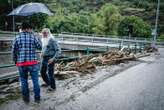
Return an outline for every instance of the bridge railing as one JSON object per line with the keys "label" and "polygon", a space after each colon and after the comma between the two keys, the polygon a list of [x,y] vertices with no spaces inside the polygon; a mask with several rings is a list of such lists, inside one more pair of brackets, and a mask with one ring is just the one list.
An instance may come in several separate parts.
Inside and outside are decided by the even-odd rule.
{"label": "bridge railing", "polygon": [[[108,38],[116,38],[125,39],[129,39],[129,37],[130,36],[123,36],[109,35],[102,35],[92,34],[78,33],[73,33],[65,32],[60,33],[63,34],[69,35],[80,36],[87,36],[92,37],[90,36],[95,37]],[[130,39],[133,40],[137,39],[138,40],[146,40],[150,41],[152,39],[150,38],[136,37],[131,37]]]}
{"label": "bridge railing", "polygon": [[61,34],[60,34],[59,33],[58,37],[56,37],[57,40],[64,41],[71,41],[84,42],[88,42],[97,43],[95,42],[104,43],[117,43],[124,42],[139,43],[146,43],[150,44],[152,42],[150,41],[145,39],[143,40],[139,40],[136,38],[132,39],[128,39],[114,38],[99,37],[95,36],[94,37],[92,36],[76,35]]}
{"label": "bridge railing", "polygon": [[[69,41],[84,42],[100,43],[112,44],[115,43],[142,43],[148,44],[152,43],[152,40],[150,38],[146,38],[134,37],[128,38],[128,36],[122,36],[122,37],[110,35],[106,36],[107,35],[99,35],[91,34],[75,33],[60,33],[62,34],[55,35],[57,40],[62,41]],[[7,32],[0,32],[0,41],[11,41],[15,38],[13,37],[10,36],[14,36],[15,33]],[[159,40],[156,41],[158,41],[157,44],[162,45],[164,45],[164,42],[159,42]],[[7,36],[9,37],[6,37]]]}

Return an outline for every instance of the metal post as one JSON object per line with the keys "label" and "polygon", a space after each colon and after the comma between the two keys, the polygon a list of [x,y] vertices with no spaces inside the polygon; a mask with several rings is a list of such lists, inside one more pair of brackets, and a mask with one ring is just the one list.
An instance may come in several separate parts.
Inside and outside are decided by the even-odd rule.
{"label": "metal post", "polygon": [[[13,14],[12,18],[13,28],[13,32],[15,32],[15,18]],[[10,1],[12,2],[12,11],[14,8],[14,0]]]}
{"label": "metal post", "polygon": [[61,35],[62,37],[62,41],[64,41],[64,37],[62,33]]}

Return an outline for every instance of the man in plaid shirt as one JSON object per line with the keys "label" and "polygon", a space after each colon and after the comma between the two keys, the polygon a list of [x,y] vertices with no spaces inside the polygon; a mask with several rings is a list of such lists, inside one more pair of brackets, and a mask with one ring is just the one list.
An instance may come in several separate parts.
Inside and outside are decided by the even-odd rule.
{"label": "man in plaid shirt", "polygon": [[31,25],[28,23],[24,22],[23,24],[22,22],[22,32],[19,33],[13,42],[12,49],[12,54],[13,60],[18,68],[20,77],[21,86],[22,94],[24,102],[28,102],[27,103],[30,101],[30,97],[28,85],[28,73],[30,73],[32,79],[34,91],[34,96],[35,102],[40,102],[40,89],[38,77],[39,69],[39,67],[37,59],[36,49],[41,49],[42,46],[41,43],[40,39],[33,34]]}

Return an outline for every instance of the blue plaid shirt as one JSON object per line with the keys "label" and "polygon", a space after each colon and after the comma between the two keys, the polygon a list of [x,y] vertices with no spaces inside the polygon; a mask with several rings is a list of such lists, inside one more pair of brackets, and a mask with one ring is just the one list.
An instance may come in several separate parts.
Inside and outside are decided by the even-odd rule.
{"label": "blue plaid shirt", "polygon": [[37,61],[37,56],[36,49],[41,49],[42,47],[40,39],[33,34],[34,33],[26,32],[23,32],[19,33],[13,42],[12,49],[12,53],[13,61],[16,63],[20,63],[30,61]]}

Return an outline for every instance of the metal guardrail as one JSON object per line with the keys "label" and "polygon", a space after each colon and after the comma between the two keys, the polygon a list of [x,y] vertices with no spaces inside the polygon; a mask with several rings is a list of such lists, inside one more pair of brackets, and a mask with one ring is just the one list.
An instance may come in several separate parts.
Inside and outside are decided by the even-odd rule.
{"label": "metal guardrail", "polygon": [[[54,37],[59,41],[75,41],[80,43],[81,42],[99,43],[109,44],[116,43],[121,43],[122,46],[123,44],[126,45],[129,43],[133,43],[148,44],[152,44],[152,40],[151,39],[143,38],[138,38],[138,37],[127,39],[128,38],[124,39],[124,38],[111,37],[107,38],[109,37],[99,37],[98,35],[98,37],[94,35],[94,37],[92,34],[92,36],[89,34],[70,34],[60,33],[62,34],[58,34],[58,36]],[[157,43],[155,44],[160,45],[164,45],[164,41],[161,42],[157,40]]]}
{"label": "metal guardrail", "polygon": [[[89,47],[94,46],[103,47],[107,47],[107,46],[112,48],[114,47],[119,48],[117,47],[122,48],[123,46],[128,47],[132,47],[132,48],[136,46],[136,47],[140,48],[142,46],[143,48],[143,46],[148,44],[148,45],[152,44],[152,41],[149,39],[143,38],[145,39],[141,38],[143,39],[137,37],[133,38],[132,36],[129,40],[129,37],[128,39],[112,37],[108,38],[104,36],[98,36],[98,37],[94,35],[88,34],[69,33],[60,33],[62,34],[58,34],[58,36],[55,36],[55,38],[60,44],[73,45],[77,46],[78,45],[88,46]],[[12,42],[12,41],[14,38],[15,37],[2,38],[1,36],[0,41],[5,41],[3,40],[7,41]],[[164,42],[158,42],[155,44],[160,45],[164,45]]]}
{"label": "metal guardrail", "polygon": [[[88,36],[92,37],[90,36],[95,37],[99,37],[103,38],[101,37],[108,38],[118,38],[125,39],[129,39],[129,38],[129,36],[123,36],[109,35],[101,35],[93,34],[79,33],[74,33],[64,32],[60,33],[62,34],[73,35],[78,36],[76,35],[83,36]],[[150,38],[136,37],[131,37],[130,39],[133,39],[131,40],[135,39],[142,40],[146,40],[150,41],[152,39]]]}
{"label": "metal guardrail", "polygon": [[14,34],[19,32],[6,31],[0,31],[0,34]]}
{"label": "metal guardrail", "polygon": [[56,39],[61,41],[68,40],[76,41],[83,42],[84,40],[84,42],[88,41],[89,42],[93,42],[98,41],[103,43],[104,41],[104,43],[115,42],[126,42],[141,43],[152,43],[150,40],[144,39],[145,40],[141,39],[143,40],[136,38],[127,39],[115,38],[111,38],[103,37],[89,36],[77,35],[63,34],[59,34],[58,37],[55,37]]}

